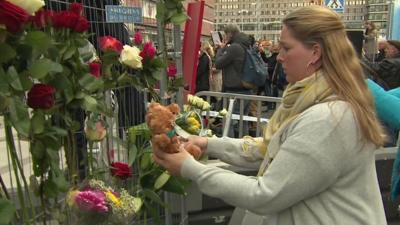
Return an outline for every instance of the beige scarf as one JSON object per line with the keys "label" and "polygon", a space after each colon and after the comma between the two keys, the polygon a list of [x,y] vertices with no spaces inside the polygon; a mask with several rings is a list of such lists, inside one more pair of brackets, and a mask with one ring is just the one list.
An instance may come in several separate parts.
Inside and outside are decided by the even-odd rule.
{"label": "beige scarf", "polygon": [[262,175],[265,171],[270,161],[275,157],[279,150],[279,148],[269,151],[267,148],[274,134],[282,131],[295,119],[304,111],[314,105],[328,100],[328,97],[332,95],[332,91],[324,77],[323,73],[320,69],[312,75],[304,79],[293,84],[289,84],[284,92],[281,105],[278,108],[269,121],[264,133],[264,147],[261,152],[265,157],[258,174]]}

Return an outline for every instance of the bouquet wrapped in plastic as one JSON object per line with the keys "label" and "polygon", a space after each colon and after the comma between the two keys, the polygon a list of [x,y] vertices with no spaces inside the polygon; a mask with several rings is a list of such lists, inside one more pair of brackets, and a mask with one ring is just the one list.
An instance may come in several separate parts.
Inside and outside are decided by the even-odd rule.
{"label": "bouquet wrapped in plastic", "polygon": [[132,224],[142,205],[142,200],[129,194],[126,190],[122,189],[118,192],[112,188],[105,185],[104,182],[97,180],[89,180],[86,185],[79,189],[69,191],[66,198],[67,204],[73,212],[73,219],[76,223],[73,224],[87,225],[91,224],[110,225],[123,225]]}
{"label": "bouquet wrapped in plastic", "polygon": [[191,135],[208,136],[212,136],[211,130],[207,129],[201,114],[204,111],[209,111],[211,106],[208,102],[199,97],[191,95],[188,95],[187,103],[184,107],[183,112],[178,115],[175,121],[177,133],[181,136],[185,137],[186,136]]}

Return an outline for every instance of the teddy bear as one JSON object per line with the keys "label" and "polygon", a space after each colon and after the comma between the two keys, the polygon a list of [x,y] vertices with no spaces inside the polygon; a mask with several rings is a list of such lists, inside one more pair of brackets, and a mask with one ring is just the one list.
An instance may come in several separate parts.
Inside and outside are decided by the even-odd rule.
{"label": "teddy bear", "polygon": [[[152,144],[158,148],[168,153],[174,153],[178,152],[179,146],[182,144],[176,133],[174,128],[175,124],[175,118],[180,114],[180,109],[178,105],[173,103],[167,106],[164,106],[158,103],[150,103],[148,110],[146,114],[146,121],[149,128],[152,134]],[[189,143],[185,146],[185,150],[189,152],[195,159],[199,159],[201,155],[201,149],[197,146]]]}

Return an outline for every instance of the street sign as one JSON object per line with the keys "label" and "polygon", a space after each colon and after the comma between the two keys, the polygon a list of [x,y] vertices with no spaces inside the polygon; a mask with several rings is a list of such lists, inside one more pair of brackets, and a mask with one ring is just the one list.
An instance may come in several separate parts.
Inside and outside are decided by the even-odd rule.
{"label": "street sign", "polygon": [[142,8],[136,7],[131,7],[116,5],[107,5],[105,6],[106,16],[106,22],[111,23],[137,23],[141,24],[143,23]]}
{"label": "street sign", "polygon": [[343,13],[344,11],[344,7],[345,3],[343,2],[346,0],[325,0],[325,5],[329,8],[333,10],[338,13]]}

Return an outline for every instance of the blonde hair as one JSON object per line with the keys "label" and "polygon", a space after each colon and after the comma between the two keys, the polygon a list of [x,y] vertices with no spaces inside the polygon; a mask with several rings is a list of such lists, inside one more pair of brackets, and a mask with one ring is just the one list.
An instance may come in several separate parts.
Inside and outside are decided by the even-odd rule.
{"label": "blonde hair", "polygon": [[206,52],[212,59],[214,56],[214,51],[212,47],[209,42],[202,42],[201,49],[201,51]]}
{"label": "blonde hair", "polygon": [[319,6],[309,6],[297,10],[290,13],[283,19],[283,23],[295,38],[306,45],[317,43],[321,46],[321,55],[322,69],[329,85],[337,96],[351,105],[362,134],[364,138],[378,146],[383,146],[385,139],[384,131],[378,119],[377,119],[372,96],[367,86],[360,62],[354,49],[346,34],[345,27],[338,14],[335,13],[327,8]]}

